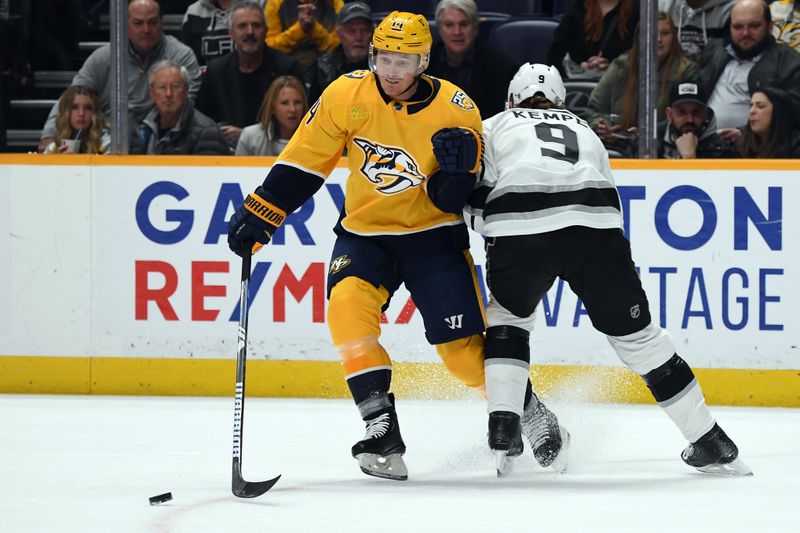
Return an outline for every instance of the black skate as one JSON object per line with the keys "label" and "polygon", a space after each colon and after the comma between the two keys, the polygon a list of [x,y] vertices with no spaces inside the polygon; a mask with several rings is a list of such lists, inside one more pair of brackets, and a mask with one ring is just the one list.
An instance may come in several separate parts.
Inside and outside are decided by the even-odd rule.
{"label": "black skate", "polygon": [[738,456],[738,449],[735,444],[716,423],[713,428],[695,442],[690,444],[682,453],[681,457],[684,462],[702,472],[746,476],[753,475],[752,471]]}
{"label": "black skate", "polygon": [[552,467],[555,471],[562,473],[566,471],[568,466],[568,450],[570,439],[570,433],[559,424],[557,417],[540,401],[534,396],[526,408],[521,419],[521,427],[532,448],[536,460],[543,467]]}
{"label": "black skate", "polygon": [[358,460],[361,470],[366,474],[378,477],[397,480],[407,480],[408,474],[406,466],[402,457],[406,450],[400,431],[396,412],[394,408],[394,398],[391,393],[389,397],[392,407],[378,412],[375,417],[366,421],[366,430],[364,438],[352,446],[352,456]]}
{"label": "black skate", "polygon": [[520,417],[515,413],[504,411],[496,411],[489,414],[489,426],[488,441],[490,449],[496,454],[497,477],[503,477],[511,473],[514,463],[514,459],[522,453],[524,448],[521,433]]}

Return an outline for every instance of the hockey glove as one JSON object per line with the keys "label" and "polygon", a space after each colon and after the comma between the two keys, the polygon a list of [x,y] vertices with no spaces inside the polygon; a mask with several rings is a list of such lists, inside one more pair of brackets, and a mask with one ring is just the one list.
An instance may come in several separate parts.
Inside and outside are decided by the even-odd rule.
{"label": "hockey glove", "polygon": [[431,139],[434,154],[442,171],[447,174],[474,174],[478,172],[482,161],[484,147],[482,135],[474,129],[463,127],[445,128],[435,133]]}
{"label": "hockey glove", "polygon": [[230,249],[240,257],[247,253],[253,254],[270,241],[272,235],[287,217],[285,211],[262,197],[263,189],[259,186],[254,193],[248,195],[244,203],[231,218],[229,222],[228,244]]}

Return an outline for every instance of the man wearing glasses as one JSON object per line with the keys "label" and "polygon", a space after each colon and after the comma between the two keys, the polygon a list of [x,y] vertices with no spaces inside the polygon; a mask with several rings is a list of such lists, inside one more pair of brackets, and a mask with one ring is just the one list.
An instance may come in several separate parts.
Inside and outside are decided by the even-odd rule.
{"label": "man wearing glasses", "polygon": [[152,67],[149,74],[149,94],[154,107],[146,116],[131,139],[130,154],[189,155],[229,155],[230,151],[226,141],[214,121],[194,108],[194,104],[189,98],[189,74],[186,68],[170,60],[161,60]]}

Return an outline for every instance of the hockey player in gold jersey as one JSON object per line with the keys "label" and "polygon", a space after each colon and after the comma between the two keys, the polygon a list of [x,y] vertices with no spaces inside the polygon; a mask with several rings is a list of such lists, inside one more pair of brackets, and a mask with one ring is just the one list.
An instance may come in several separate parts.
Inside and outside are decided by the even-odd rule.
{"label": "hockey player in gold jersey", "polygon": [[337,235],[328,274],[328,320],[332,340],[341,357],[345,378],[366,426],[366,436],[353,446],[352,453],[366,474],[393,479],[407,479],[407,470],[402,457],[406,449],[399,430],[393,395],[389,393],[391,381],[391,359],[379,342],[380,316],[396,289],[404,282],[422,316],[427,340],[432,344],[450,372],[469,387],[484,391],[483,348],[484,312],[461,210],[474,186],[482,157],[481,120],[478,108],[462,90],[447,81],[425,76],[432,40],[428,24],[424,16],[394,11],[376,27],[370,49],[370,71],[353,71],[332,82],[312,107],[264,181],[233,216],[229,225],[229,247],[240,256],[266,244],[285,216],[303,204],[323,183],[346,148],[349,162],[344,208],[334,230]]}

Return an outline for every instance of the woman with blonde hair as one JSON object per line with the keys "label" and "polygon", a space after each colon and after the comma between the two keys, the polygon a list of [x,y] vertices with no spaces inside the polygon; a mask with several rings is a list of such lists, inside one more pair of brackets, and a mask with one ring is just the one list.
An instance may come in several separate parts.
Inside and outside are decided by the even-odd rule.
{"label": "woman with blonde hair", "polygon": [[235,155],[261,155],[274,156],[279,155],[298,127],[302,118],[308,109],[308,102],[303,83],[294,76],[283,75],[275,79],[266,93],[258,112],[258,123],[244,128],[236,147]]}
{"label": "woman with blonde hair", "polygon": [[[586,112],[587,121],[605,143],[612,143],[622,137],[633,137],[638,124],[639,44],[637,26],[632,49],[614,60],[606,73],[592,92]],[[658,121],[664,121],[670,91],[674,80],[699,81],[699,71],[696,63],[686,58],[677,38],[677,29],[665,12],[658,12],[658,46],[657,50],[658,70],[658,88],[657,113]]]}
{"label": "woman with blonde hair", "polygon": [[70,86],[62,94],[59,101],[54,141],[44,149],[44,153],[82,153],[101,154],[108,153],[110,142],[109,125],[102,113],[100,103],[96,93],[92,89],[81,86]]}

